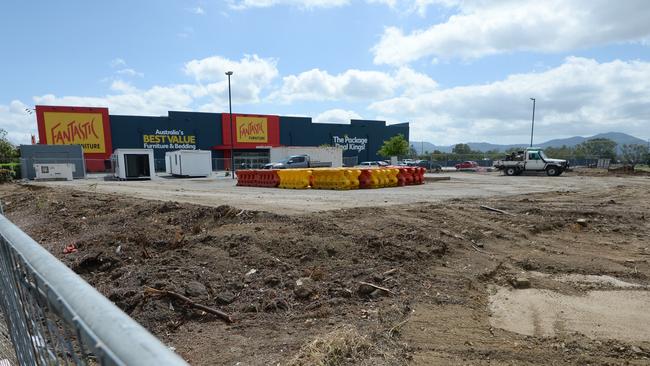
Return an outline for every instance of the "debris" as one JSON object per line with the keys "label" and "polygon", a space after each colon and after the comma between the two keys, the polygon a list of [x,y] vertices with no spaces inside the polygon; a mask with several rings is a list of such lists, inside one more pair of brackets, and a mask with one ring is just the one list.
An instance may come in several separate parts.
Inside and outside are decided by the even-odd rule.
{"label": "debris", "polygon": [[185,289],[185,293],[187,296],[196,297],[200,297],[204,296],[208,294],[206,286],[199,282],[195,281],[192,281],[188,282]]}
{"label": "debris", "polygon": [[398,268],[395,268],[391,269],[382,273],[383,276],[387,276],[392,274],[398,271]]}
{"label": "debris", "polygon": [[530,288],[531,284],[529,279],[525,277],[518,277],[512,280],[512,286],[518,289],[523,289]]}
{"label": "debris", "polygon": [[251,275],[256,273],[257,271],[257,269],[254,269],[254,268],[250,270],[245,274],[245,277],[247,277]]}
{"label": "debris", "polygon": [[584,218],[579,218],[581,219],[577,219],[576,222],[578,224],[581,226],[586,227],[588,222],[588,220]]}
{"label": "debris", "polygon": [[304,278],[299,278],[296,282],[296,287],[294,290],[294,295],[299,299],[306,299],[310,297],[315,291],[314,282],[311,278],[307,277],[302,277]]}
{"label": "debris", "polygon": [[514,215],[506,211],[495,208],[494,208],[484,205],[479,206],[483,209],[499,213],[507,215],[514,216]]}
{"label": "debris", "polygon": [[75,244],[74,243],[66,245],[63,251],[63,255],[64,254],[76,253],[78,250]]}
{"label": "debris", "polygon": [[396,294],[392,291],[384,287],[379,286],[371,283],[365,282],[359,282],[360,286],[359,287],[359,292],[361,293],[363,287],[364,291],[362,292],[367,292],[367,288],[369,287],[373,288],[373,292],[375,288],[376,289],[386,292],[392,295]]}
{"label": "debris", "polygon": [[357,291],[359,295],[364,296],[369,296],[372,292],[376,290],[376,288],[366,283],[364,283],[362,282],[359,286]]}
{"label": "debris", "polygon": [[631,346],[631,351],[637,354],[643,354],[645,353],[644,350],[639,347],[640,346]]}
{"label": "debris", "polygon": [[232,303],[236,299],[236,295],[233,293],[229,291],[225,291],[220,293],[216,296],[216,302],[222,305],[227,305]]}
{"label": "debris", "polygon": [[144,290],[145,294],[157,296],[165,296],[173,298],[181,301],[188,305],[189,307],[198,309],[217,316],[222,320],[228,323],[232,323],[233,319],[226,313],[216,309],[197,303],[190,299],[182,295],[172,291],[162,290],[157,289],[150,287],[145,286]]}

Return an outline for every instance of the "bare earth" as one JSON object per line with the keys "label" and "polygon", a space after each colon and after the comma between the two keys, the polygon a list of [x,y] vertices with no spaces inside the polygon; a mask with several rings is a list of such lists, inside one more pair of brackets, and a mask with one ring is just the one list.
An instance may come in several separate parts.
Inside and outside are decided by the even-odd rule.
{"label": "bare earth", "polygon": [[343,208],[386,206],[425,202],[439,202],[449,198],[483,197],[509,195],[521,193],[578,190],[588,190],[610,188],[629,180],[644,181],[646,177],[600,177],[596,180],[592,177],[565,174],[559,177],[535,176],[522,176],[514,180],[499,173],[454,173],[428,174],[429,177],[449,177],[451,180],[434,182],[425,185],[376,190],[331,191],[325,190],[292,190],[246,187],[236,187],[233,179],[221,176],[217,177],[184,179],[157,177],[151,181],[105,181],[102,176],[92,176],[88,179],[68,182],[48,182],[35,184],[47,186],[68,187],[84,191],[102,193],[115,193],[138,198],[189,203],[212,206],[227,205],[250,210],[259,210],[283,214],[291,214],[313,212]]}
{"label": "bare earth", "polygon": [[[151,182],[106,182],[97,180],[1,186],[0,195],[8,217],[193,365],[346,364],[377,365],[574,365],[647,365],[650,361],[649,317],[650,255],[650,179],[646,177],[533,176],[505,177],[494,174],[452,174],[451,180],[410,187],[351,191],[303,191],[236,187],[224,178],[177,180],[161,178]],[[174,291],[231,314],[236,321],[229,325],[211,315],[193,310],[172,299],[146,294],[145,286]],[[528,278],[530,289],[513,288],[513,278]],[[63,255],[62,248],[73,242],[79,249],[78,253]],[[507,211],[506,215],[479,208],[481,204]]]}

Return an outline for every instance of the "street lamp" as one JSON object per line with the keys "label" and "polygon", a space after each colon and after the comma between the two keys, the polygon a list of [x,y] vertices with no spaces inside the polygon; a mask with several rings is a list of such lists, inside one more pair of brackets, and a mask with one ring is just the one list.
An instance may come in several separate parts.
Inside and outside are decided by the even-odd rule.
{"label": "street lamp", "polygon": [[231,145],[230,149],[231,159],[231,171],[232,179],[235,179],[234,150],[234,137],[233,129],[234,131],[233,124],[232,108],[231,93],[231,77],[233,74],[232,70],[225,73],[228,77],[228,91],[229,101],[230,131]]}
{"label": "street lamp", "polygon": [[536,99],[534,98],[530,98],[533,102],[532,122],[531,127],[531,138],[530,147],[534,146],[533,145],[533,137],[534,127],[535,113],[535,109]]}

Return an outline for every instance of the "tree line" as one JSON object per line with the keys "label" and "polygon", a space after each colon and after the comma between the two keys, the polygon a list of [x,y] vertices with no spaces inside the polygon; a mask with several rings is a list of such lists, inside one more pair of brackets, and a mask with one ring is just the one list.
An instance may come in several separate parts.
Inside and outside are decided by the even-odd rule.
{"label": "tree line", "polygon": [[[593,138],[585,141],[575,146],[549,147],[543,149],[548,157],[567,160],[574,159],[609,159],[627,164],[650,164],[650,150],[648,144],[622,144],[619,149],[617,144],[614,140],[603,138]],[[494,160],[503,158],[506,154],[524,150],[525,146],[511,148],[505,151],[493,150],[484,151],[472,150],[468,144],[456,144],[452,149],[452,153],[447,153],[437,150],[418,153],[414,147],[409,145],[403,135],[397,135],[386,141],[378,153],[384,157],[396,156],[414,159],[443,161],[448,160],[474,160],[489,159]]]}

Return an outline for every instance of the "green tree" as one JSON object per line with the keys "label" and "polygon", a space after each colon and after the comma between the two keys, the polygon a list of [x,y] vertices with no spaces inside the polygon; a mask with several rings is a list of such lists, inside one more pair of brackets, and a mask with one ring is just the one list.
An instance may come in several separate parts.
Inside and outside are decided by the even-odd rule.
{"label": "green tree", "polygon": [[634,165],[648,162],[650,158],[650,152],[647,145],[635,144],[623,144],[621,148],[621,158],[625,163]]}
{"label": "green tree", "polygon": [[7,131],[3,129],[0,129],[0,162],[4,163],[9,162],[19,156],[18,151],[16,146],[7,139]]}
{"label": "green tree", "polygon": [[453,147],[452,152],[454,154],[463,155],[467,155],[472,153],[472,151],[469,145],[460,143],[461,144],[457,144]]}
{"label": "green tree", "polygon": [[567,160],[572,158],[576,155],[575,152],[575,148],[568,146],[564,145],[561,147],[548,147],[544,149],[546,155],[551,158],[563,159]]}
{"label": "green tree", "polygon": [[390,138],[389,140],[384,141],[383,145],[378,152],[379,155],[386,158],[394,156],[406,156],[409,152],[409,144],[402,134],[400,134]]}
{"label": "green tree", "polygon": [[617,143],[609,139],[603,138],[597,138],[588,140],[576,146],[576,156],[586,158],[603,158],[616,159],[616,149]]}

